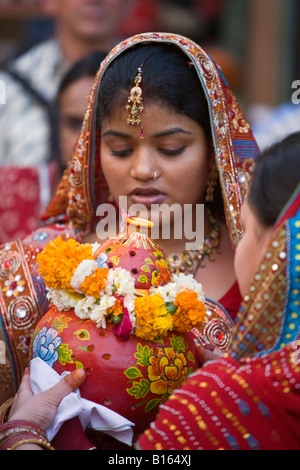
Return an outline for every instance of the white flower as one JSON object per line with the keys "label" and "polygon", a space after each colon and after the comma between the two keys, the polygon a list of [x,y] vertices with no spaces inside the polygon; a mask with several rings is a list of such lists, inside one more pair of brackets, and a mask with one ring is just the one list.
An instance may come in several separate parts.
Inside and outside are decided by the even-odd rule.
{"label": "white flower", "polygon": [[127,308],[129,315],[130,320],[132,324],[132,327],[135,328],[136,319],[135,312],[135,296],[132,294],[128,295],[127,294],[124,298],[124,308]]}
{"label": "white flower", "polygon": [[77,302],[74,308],[74,311],[77,316],[82,319],[86,319],[90,318],[90,315],[93,309],[96,304],[96,300],[95,297],[89,296],[85,296],[85,297]]}
{"label": "white flower", "polygon": [[150,294],[159,294],[163,299],[165,303],[170,302],[174,302],[178,294],[183,291],[187,290],[192,291],[197,293],[198,300],[204,302],[204,296],[202,286],[201,284],[197,282],[191,274],[187,275],[181,273],[178,275],[172,275],[172,281],[166,285],[157,287],[158,288],[152,287],[150,289]]}
{"label": "white flower", "polygon": [[127,270],[120,267],[109,270],[108,277],[107,275],[106,290],[105,288],[107,294],[111,295],[116,292],[118,295],[124,296],[129,295],[133,295],[135,288],[134,283],[134,279],[131,275]]}
{"label": "white flower", "polygon": [[52,304],[56,306],[59,311],[67,311],[73,308],[77,305],[78,299],[78,295],[74,295],[67,291],[63,289],[48,288],[48,290],[47,297]]}
{"label": "white flower", "polygon": [[117,299],[114,297],[105,294],[101,297],[100,304],[95,305],[89,315],[89,318],[96,323],[96,326],[99,327],[105,328],[106,325],[105,318],[107,314],[109,308],[111,308],[115,303]]}
{"label": "white flower", "polygon": [[177,293],[187,290],[193,291],[197,293],[198,300],[204,302],[205,299],[203,291],[202,284],[196,281],[192,274],[186,275],[182,273],[178,274],[180,275],[173,275],[173,283],[175,284]]}
{"label": "white flower", "polygon": [[85,278],[93,274],[94,271],[97,267],[97,262],[94,260],[83,260],[78,266],[75,271],[72,277],[70,284],[73,289],[77,292],[82,293],[82,291],[80,287],[85,280]]}
{"label": "white flower", "polygon": [[160,295],[163,299],[165,303],[170,302],[174,302],[178,293],[177,287],[178,286],[174,283],[171,282],[166,285],[157,287],[158,288],[152,287],[150,289],[150,294],[156,294]]}

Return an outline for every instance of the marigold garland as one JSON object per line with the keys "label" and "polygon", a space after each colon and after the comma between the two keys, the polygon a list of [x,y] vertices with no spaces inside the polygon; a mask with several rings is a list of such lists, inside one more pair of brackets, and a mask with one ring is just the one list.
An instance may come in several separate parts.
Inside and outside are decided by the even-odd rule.
{"label": "marigold garland", "polygon": [[124,311],[122,303],[120,299],[117,299],[115,302],[115,304],[107,310],[108,315],[110,315],[114,317],[118,317],[121,315],[123,315]]}
{"label": "marigold garland", "polygon": [[[44,278],[48,291],[48,299],[61,311],[67,311],[72,309],[79,318],[90,319],[96,323],[97,327],[105,328],[107,322],[114,321],[116,334],[127,337],[132,333],[142,339],[152,341],[159,337],[163,337],[171,331],[186,332],[197,326],[206,319],[205,302],[201,284],[197,283],[192,275],[181,274],[172,276],[172,281],[165,285],[157,287],[153,286],[149,291],[135,289],[134,279],[129,271],[120,267],[111,269],[102,264],[105,260],[102,253],[95,259],[94,253],[99,244],[81,244],[72,239],[65,241],[60,237],[47,245],[42,253],[38,254],[39,272]],[[162,262],[159,267],[166,267]]]}
{"label": "marigold garland", "polygon": [[203,302],[199,301],[197,297],[197,293],[189,291],[183,291],[177,295],[176,300],[173,304],[178,307],[173,316],[174,328],[175,329],[180,332],[184,332],[189,330],[197,326],[201,322],[206,319],[206,311]]}
{"label": "marigold garland", "polygon": [[92,252],[92,246],[89,244],[81,244],[73,239],[69,239],[65,242],[60,236],[53,241],[50,242],[41,253],[36,257],[39,264],[39,274],[43,277],[47,287],[52,287],[58,289],[62,289],[73,290],[70,286],[71,279],[78,265],[82,261],[86,259],[93,259]]}
{"label": "marigold garland", "polygon": [[92,275],[89,276],[85,278],[85,280],[81,285],[82,292],[88,295],[93,297],[98,298],[100,297],[100,293],[105,287],[106,283],[106,279],[108,272],[108,268],[96,268]]}
{"label": "marigold garland", "polygon": [[136,328],[134,333],[137,337],[146,338],[149,340],[153,340],[157,337],[166,335],[169,331],[173,329],[173,320],[172,315],[168,313],[163,299],[159,295],[155,294],[151,296],[149,295],[142,297],[136,297],[135,302]]}

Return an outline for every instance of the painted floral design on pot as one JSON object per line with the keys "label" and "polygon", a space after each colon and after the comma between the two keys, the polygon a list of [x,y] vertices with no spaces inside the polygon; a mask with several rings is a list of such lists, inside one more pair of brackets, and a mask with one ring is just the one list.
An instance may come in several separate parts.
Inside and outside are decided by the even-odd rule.
{"label": "painted floral design on pot", "polygon": [[[133,366],[123,372],[131,382],[131,386],[126,389],[129,395],[133,396],[138,400],[141,398],[145,399],[143,405],[146,413],[156,407],[161,403],[165,402],[173,391],[181,387],[186,381],[189,374],[193,371],[196,366],[196,362],[193,352],[187,348],[186,340],[183,337],[172,335],[164,342],[165,346],[158,343],[151,343],[155,348],[151,348],[147,345],[144,346],[140,343],[137,344],[137,350],[134,356],[136,360],[136,364],[141,367]],[[149,393],[150,399],[146,399]]]}
{"label": "painted floral design on pot", "polygon": [[[174,390],[179,388],[186,382],[188,371],[187,360],[185,356],[185,348],[182,340],[182,346],[180,350],[174,349],[173,347],[159,348],[155,352],[149,359],[149,365],[147,368],[147,373],[151,384],[150,389],[153,394],[161,394],[166,393],[170,395]],[[178,341],[178,337],[173,338]],[[171,340],[170,339],[172,345],[172,338]]]}
{"label": "painted floral design on pot", "polygon": [[43,327],[38,333],[35,338],[33,344],[33,353],[34,357],[39,357],[51,367],[55,364],[59,357],[58,348],[60,347],[62,340],[58,335],[57,330],[51,327],[49,328]]}

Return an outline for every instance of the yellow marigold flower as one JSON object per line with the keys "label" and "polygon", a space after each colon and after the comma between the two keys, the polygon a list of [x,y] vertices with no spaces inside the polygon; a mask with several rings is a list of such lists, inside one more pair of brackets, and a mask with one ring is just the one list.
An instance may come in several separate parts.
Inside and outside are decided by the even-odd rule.
{"label": "yellow marigold flower", "polygon": [[72,276],[80,262],[86,259],[93,259],[92,250],[92,246],[89,244],[81,244],[73,239],[69,239],[65,242],[60,236],[47,245],[43,251],[37,257],[39,265],[39,273],[44,279],[47,286],[59,289],[67,289],[71,291],[74,290],[70,287],[70,283]]}
{"label": "yellow marigold flower", "polygon": [[148,340],[153,340],[160,336],[165,336],[173,327],[173,320],[172,315],[167,312],[164,301],[160,295],[156,294],[151,296],[149,295],[136,298],[135,301],[136,328],[134,333],[138,337]]}
{"label": "yellow marigold flower", "polygon": [[206,317],[206,311],[203,302],[199,301],[197,297],[197,293],[190,291],[183,291],[177,295],[176,300],[174,303],[177,307],[177,309],[173,316],[174,329],[180,332],[185,332],[190,331],[194,327],[200,324]]}
{"label": "yellow marigold flower", "polygon": [[86,294],[93,297],[99,298],[100,296],[100,291],[104,289],[105,287],[106,278],[108,273],[108,268],[96,268],[94,272],[91,276],[86,277],[85,281],[80,286],[82,291]]}

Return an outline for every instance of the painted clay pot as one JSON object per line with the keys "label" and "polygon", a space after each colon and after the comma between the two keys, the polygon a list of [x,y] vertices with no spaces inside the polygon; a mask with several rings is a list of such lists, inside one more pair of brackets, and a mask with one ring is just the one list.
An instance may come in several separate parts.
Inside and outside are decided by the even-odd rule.
{"label": "painted clay pot", "polygon": [[[149,221],[144,221],[143,219],[128,219],[127,229],[124,233],[118,234],[115,238],[107,240],[94,254],[95,258],[99,256],[103,263],[109,268],[114,268],[121,267],[129,271],[132,276],[135,280],[135,288],[148,290],[152,287],[163,286],[172,281],[170,267],[165,254],[161,249],[158,244],[149,237],[150,226],[145,225]],[[139,225],[141,220],[143,221],[144,225]]]}
{"label": "painted clay pot", "polygon": [[134,431],[137,435],[147,428],[157,413],[159,404],[165,402],[172,392],[180,387],[186,382],[188,374],[197,368],[197,359],[195,346],[192,333],[180,334],[172,332],[160,341],[144,341],[132,335],[126,340],[119,339],[114,333],[110,323],[105,329],[96,327],[95,323],[90,320],[82,320],[76,316],[72,310],[67,312],[59,312],[56,307],[52,307],[49,311],[41,320],[37,326],[33,335],[32,346],[32,356],[41,358],[60,374],[66,371],[72,371],[76,368],[84,368],[87,373],[87,379],[80,389],[81,396],[111,409],[135,423]]}
{"label": "painted clay pot", "polygon": [[[130,333],[121,339],[120,334],[116,334],[116,326],[106,321],[106,328],[98,328],[92,320],[79,318],[73,310],[60,311],[53,305],[36,327],[32,342],[32,358],[39,357],[50,365],[59,375],[66,371],[70,372],[77,368],[84,368],[88,376],[80,391],[82,397],[107,407],[133,422],[135,435],[142,433],[154,419],[160,404],[165,402],[173,391],[179,388],[186,382],[188,375],[198,367],[196,351],[193,334],[172,332],[158,341],[145,341]],[[170,269],[165,255],[158,245],[149,237],[150,222],[143,219],[128,219],[126,231],[107,241],[95,251],[94,256],[99,268],[116,268],[120,267],[129,271],[134,280],[135,289],[142,295],[148,292],[150,288],[162,286],[172,281]]]}

